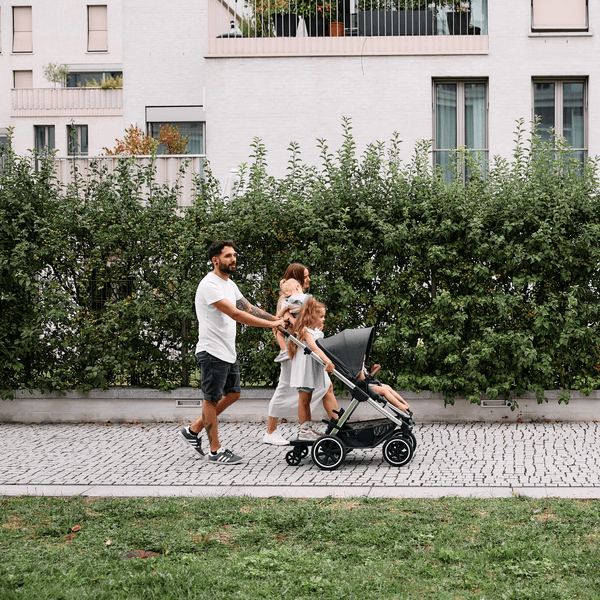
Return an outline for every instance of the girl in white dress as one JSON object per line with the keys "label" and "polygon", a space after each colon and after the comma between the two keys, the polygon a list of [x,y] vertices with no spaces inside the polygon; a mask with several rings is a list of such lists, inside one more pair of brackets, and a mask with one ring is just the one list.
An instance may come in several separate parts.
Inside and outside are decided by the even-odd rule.
{"label": "girl in white dress", "polygon": [[325,337],[322,331],[325,317],[325,306],[311,297],[306,300],[294,324],[293,333],[294,337],[302,342],[324,361],[325,368],[312,358],[299,349],[293,341],[288,342],[288,351],[291,361],[290,386],[298,389],[299,398],[298,413],[300,424],[299,440],[314,440],[321,436],[313,427],[311,421],[312,417],[310,405],[315,389],[328,388],[323,398],[323,406],[330,419],[336,416],[333,411],[338,409],[331,382],[327,373],[332,373],[335,367],[332,362],[316,344],[315,340]]}

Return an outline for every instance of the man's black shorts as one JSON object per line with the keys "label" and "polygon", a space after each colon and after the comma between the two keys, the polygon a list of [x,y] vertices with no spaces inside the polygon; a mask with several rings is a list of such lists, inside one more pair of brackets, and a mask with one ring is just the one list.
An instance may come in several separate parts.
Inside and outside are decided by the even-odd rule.
{"label": "man's black shorts", "polygon": [[234,392],[241,393],[239,364],[236,362],[232,364],[221,360],[204,351],[195,354],[197,362],[201,368],[201,389],[204,395],[204,399],[214,403],[218,402],[223,396]]}

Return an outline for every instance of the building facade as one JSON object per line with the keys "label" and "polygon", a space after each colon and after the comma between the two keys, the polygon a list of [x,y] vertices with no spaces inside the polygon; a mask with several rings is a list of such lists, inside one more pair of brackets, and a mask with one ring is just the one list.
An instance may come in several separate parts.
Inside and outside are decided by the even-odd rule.
{"label": "building facade", "polygon": [[[578,157],[599,155],[600,93],[595,85],[598,70],[600,3],[596,0],[343,0],[318,0],[300,5],[286,0],[177,0],[108,0],[94,5],[75,0],[53,3],[41,0],[25,0],[19,4],[0,0],[0,142],[8,127],[14,127],[14,148],[20,153],[50,145],[62,155],[76,154],[99,155],[132,124],[154,135],[162,123],[175,124],[189,137],[188,151],[208,157],[213,173],[225,185],[229,171],[247,160],[256,137],[266,144],[270,173],[279,177],[286,173],[290,141],[298,142],[305,163],[320,163],[317,139],[325,139],[333,152],[342,143],[342,118],[349,117],[359,153],[371,142],[389,140],[397,131],[407,161],[419,139],[432,140],[432,161],[445,165],[453,148],[464,145],[486,157],[511,157],[518,118],[529,122],[538,114],[546,136],[552,128],[566,137]],[[57,83],[43,77],[49,63],[68,65],[69,76]],[[123,88],[105,89],[92,85],[118,78],[122,74]]]}

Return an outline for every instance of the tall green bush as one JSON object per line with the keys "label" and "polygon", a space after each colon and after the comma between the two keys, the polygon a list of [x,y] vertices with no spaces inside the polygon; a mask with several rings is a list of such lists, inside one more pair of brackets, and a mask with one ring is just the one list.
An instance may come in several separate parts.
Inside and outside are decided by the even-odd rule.
{"label": "tall green bush", "polygon": [[[1,349],[5,356],[2,387],[85,388],[123,383],[168,388],[187,382],[197,333],[193,306],[195,287],[209,268],[205,250],[215,238],[234,238],[239,248],[237,283],[250,301],[274,312],[280,279],[289,262],[301,262],[312,268],[312,293],[327,306],[326,334],[365,325],[378,328],[373,359],[383,365],[382,379],[401,389],[428,389],[478,402],[483,394],[506,397],[510,392],[536,391],[541,402],[545,388],[588,391],[599,387],[598,328],[599,297],[597,287],[600,230],[597,161],[590,158],[583,167],[572,159],[562,137],[546,143],[519,122],[512,160],[493,159],[484,178],[467,152],[457,152],[456,169],[471,159],[468,182],[446,183],[444,174],[432,167],[429,143],[418,143],[409,162],[400,160],[400,139],[372,144],[359,156],[349,121],[344,121],[343,144],[335,151],[320,139],[321,162],[319,167],[304,165],[298,145],[291,143],[287,176],[278,179],[269,175],[267,150],[259,139],[254,141],[248,163],[241,166],[243,194],[224,202],[209,168],[198,183],[195,204],[187,210],[177,210],[178,187],[156,186],[153,167],[140,168],[125,158],[113,174],[98,169],[60,190],[49,163],[36,173],[29,161],[13,156],[0,177],[0,207],[3,216]],[[237,346],[245,384],[275,385],[278,375],[275,340],[269,330],[240,326]]]}

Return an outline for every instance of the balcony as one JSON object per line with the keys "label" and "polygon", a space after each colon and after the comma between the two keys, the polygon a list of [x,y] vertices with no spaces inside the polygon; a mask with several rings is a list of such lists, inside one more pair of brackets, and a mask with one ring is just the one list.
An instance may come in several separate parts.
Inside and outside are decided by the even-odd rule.
{"label": "balcony", "polygon": [[123,88],[113,89],[89,88],[26,88],[11,90],[11,117],[27,116],[39,116],[56,117],[63,116],[69,117],[98,116],[123,116]]}
{"label": "balcony", "polygon": [[488,54],[487,0],[346,0],[249,0],[244,4],[239,0],[209,0],[208,50],[207,58],[273,56],[340,56]]}

